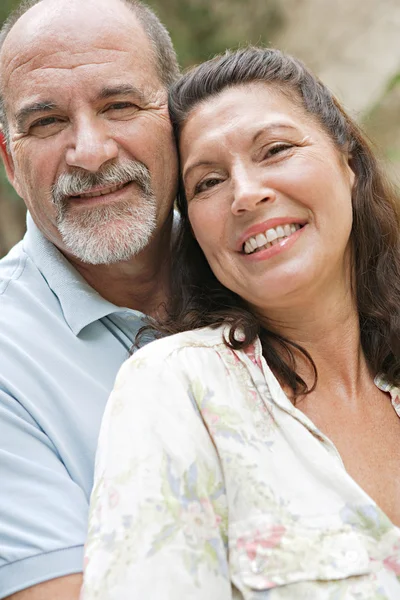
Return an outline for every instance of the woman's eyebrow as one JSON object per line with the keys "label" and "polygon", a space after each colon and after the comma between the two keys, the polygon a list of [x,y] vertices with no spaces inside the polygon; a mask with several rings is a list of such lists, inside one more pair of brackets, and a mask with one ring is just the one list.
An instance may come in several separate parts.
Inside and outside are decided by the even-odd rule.
{"label": "woman's eyebrow", "polygon": [[294,132],[298,132],[298,128],[288,123],[282,122],[273,122],[261,128],[257,131],[253,137],[252,142],[256,142],[260,136],[264,134],[273,132],[277,130],[288,130]]}
{"label": "woman's eyebrow", "polygon": [[182,178],[184,181],[193,170],[199,167],[207,166],[211,166],[216,163],[213,161],[200,160],[190,165],[189,166],[188,168],[184,170],[182,174]]}

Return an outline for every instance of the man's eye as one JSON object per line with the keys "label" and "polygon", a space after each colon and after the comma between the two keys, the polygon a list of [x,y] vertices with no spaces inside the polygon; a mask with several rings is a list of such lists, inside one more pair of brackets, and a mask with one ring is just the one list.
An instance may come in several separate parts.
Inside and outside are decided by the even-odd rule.
{"label": "man's eye", "polygon": [[293,146],[292,144],[284,142],[280,142],[275,144],[274,144],[268,148],[265,154],[265,158],[269,158],[270,157],[291,149]]}
{"label": "man's eye", "polygon": [[129,101],[119,102],[114,102],[105,106],[102,112],[108,118],[112,120],[121,121],[128,120],[132,118],[138,113],[139,107],[135,104]]}
{"label": "man's eye", "polygon": [[49,116],[47,117],[43,117],[35,121],[29,126],[28,133],[36,137],[42,138],[49,137],[56,134],[64,128],[67,119],[55,116]]}
{"label": "man's eye", "polygon": [[130,102],[117,102],[111,104],[106,107],[106,110],[118,110],[131,109],[135,109],[138,107]]}
{"label": "man's eye", "polygon": [[39,127],[37,128],[43,127],[47,127],[55,124],[61,122],[59,121],[61,120],[56,117],[44,117],[32,123],[30,127],[31,129],[34,128]]}
{"label": "man's eye", "polygon": [[195,194],[197,194],[208,190],[216,186],[221,183],[222,183],[223,180],[219,178],[210,178],[202,181],[196,185],[195,190]]}

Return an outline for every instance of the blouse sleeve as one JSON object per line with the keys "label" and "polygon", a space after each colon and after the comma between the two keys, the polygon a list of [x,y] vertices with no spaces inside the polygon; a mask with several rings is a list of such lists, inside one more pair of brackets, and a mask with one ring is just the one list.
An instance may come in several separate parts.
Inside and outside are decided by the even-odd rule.
{"label": "blouse sleeve", "polygon": [[232,600],[232,592],[227,561],[226,536],[227,515],[225,490],[218,456],[205,426],[192,400],[190,383],[170,361],[153,359],[140,351],[122,367],[105,413],[100,435],[86,549],[84,583],[81,600],[130,600],[134,598],[152,600]]}

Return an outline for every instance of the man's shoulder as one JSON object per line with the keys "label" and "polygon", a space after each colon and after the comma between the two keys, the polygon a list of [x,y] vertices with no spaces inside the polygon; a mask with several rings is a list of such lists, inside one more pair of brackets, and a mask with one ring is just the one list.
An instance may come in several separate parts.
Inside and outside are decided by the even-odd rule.
{"label": "man's shoulder", "polygon": [[4,296],[7,292],[10,284],[14,281],[17,281],[23,275],[28,257],[23,248],[23,241],[20,241],[11,249],[7,255],[0,260],[0,297]]}
{"label": "man's shoulder", "polygon": [[29,344],[29,340],[39,335],[51,336],[51,327],[56,322],[64,326],[65,322],[58,298],[54,294],[45,278],[25,249],[23,241],[15,246],[5,257],[0,260],[0,346],[11,345]]}
{"label": "man's shoulder", "polygon": [[28,295],[31,297],[35,290],[43,292],[51,293],[46,281],[38,268],[32,259],[25,250],[24,245],[24,239],[12,248],[6,256],[0,260],[0,306],[4,307],[9,301],[13,302]]}

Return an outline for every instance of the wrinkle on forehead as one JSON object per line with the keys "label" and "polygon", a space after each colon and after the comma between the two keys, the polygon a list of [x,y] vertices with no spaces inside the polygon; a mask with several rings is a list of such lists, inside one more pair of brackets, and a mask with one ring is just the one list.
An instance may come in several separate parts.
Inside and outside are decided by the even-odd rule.
{"label": "wrinkle on forehead", "polygon": [[[15,23],[5,40],[0,55],[0,68],[3,79],[11,76],[12,72],[25,66],[28,70],[31,63],[36,66],[35,61],[47,60],[50,67],[52,66],[52,56],[59,60],[58,67],[63,69],[63,62],[73,64],[74,57],[78,57],[76,66],[84,65],[84,58],[80,64],[78,56],[93,53],[113,53],[115,59],[118,52],[132,52],[133,45],[141,52],[153,57],[153,49],[147,36],[133,11],[119,0],[99,0],[95,2],[76,0],[44,0],[30,9]],[[111,55],[104,59],[91,56],[85,63],[91,64],[111,62]]]}
{"label": "wrinkle on forehead", "polygon": [[[22,57],[16,57],[11,60],[8,66],[12,73],[18,73],[18,71],[25,68],[32,72],[39,70],[55,70],[62,69],[71,70],[99,65],[103,65],[115,63],[115,55],[128,55],[129,51],[106,48],[100,48],[93,47],[92,52],[98,53],[104,51],[108,53],[112,52],[114,57],[107,60],[106,58],[97,60],[91,59],[89,62],[86,57],[88,53],[76,53],[72,54],[68,51],[52,53],[54,60],[54,64],[51,64],[50,55],[46,55],[47,65],[40,64],[34,67],[35,63],[40,63],[44,56],[39,54],[32,57],[20,64],[13,66],[13,63],[20,61]],[[76,64],[70,65],[73,58],[76,60]]]}
{"label": "wrinkle on forehead", "polygon": [[[267,82],[258,81],[227,87],[215,96],[206,99],[195,107],[189,114],[182,128],[181,135],[181,141],[189,136],[192,147],[198,143],[211,144],[216,141],[220,145],[229,145],[231,136],[241,136],[244,131],[251,133],[278,124],[283,124],[298,130],[300,135],[304,135],[303,131],[311,126],[322,130],[317,120],[311,115],[293,98],[288,98],[276,84]],[[249,111],[254,109],[254,103],[259,101],[260,111],[254,116]],[[200,127],[203,122],[208,127]]]}
{"label": "wrinkle on forehead", "polygon": [[[215,124],[212,120],[210,121],[211,114],[206,114],[200,113],[194,116],[192,122],[188,121],[185,127],[182,131],[181,141],[185,134],[192,149],[201,149],[214,144],[221,148],[226,148],[230,154],[236,154],[233,150],[232,142],[237,139],[241,141],[246,140],[250,143],[253,143],[253,138],[259,134],[264,133],[271,136],[283,130],[291,130],[293,135],[296,131],[298,136],[304,137],[303,128],[305,126],[292,120],[290,115],[277,111],[272,110],[270,111],[254,122],[249,120],[249,113],[245,112],[241,114],[234,115],[230,109],[222,111],[221,121]],[[202,123],[207,124],[209,127],[202,127]],[[212,114],[216,114],[215,109]]]}
{"label": "wrinkle on forehead", "polygon": [[[53,68],[73,68],[91,64],[103,64],[110,63],[118,59],[118,56],[129,56],[133,50],[131,40],[129,46],[120,42],[119,46],[108,44],[90,43],[86,40],[86,47],[80,51],[75,48],[78,40],[69,40],[52,44],[51,39],[47,35],[46,38],[36,40],[30,44],[19,44],[16,51],[12,49],[4,48],[0,57],[0,68],[4,74],[9,74],[15,72],[24,67],[29,68],[32,66],[32,70],[39,68],[44,68],[44,62],[46,62],[46,67]],[[52,50],[56,46],[58,50]],[[142,50],[145,50],[142,45]]]}

